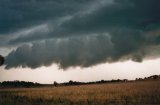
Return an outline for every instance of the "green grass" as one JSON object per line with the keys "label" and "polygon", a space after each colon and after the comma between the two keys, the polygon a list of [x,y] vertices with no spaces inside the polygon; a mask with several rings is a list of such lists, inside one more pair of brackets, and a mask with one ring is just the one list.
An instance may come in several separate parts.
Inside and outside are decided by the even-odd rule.
{"label": "green grass", "polygon": [[0,89],[0,105],[160,105],[160,81],[145,81],[141,82],[123,83],[116,83],[87,85],[75,86],[60,87],[56,87],[50,88],[52,87],[38,88],[30,88],[4,89]]}

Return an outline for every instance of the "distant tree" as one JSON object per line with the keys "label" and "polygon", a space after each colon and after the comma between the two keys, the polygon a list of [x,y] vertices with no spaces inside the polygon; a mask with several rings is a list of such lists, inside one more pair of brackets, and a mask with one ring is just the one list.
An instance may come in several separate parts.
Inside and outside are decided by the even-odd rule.
{"label": "distant tree", "polygon": [[71,84],[72,86],[73,82],[72,79],[71,81],[70,79],[69,84]]}
{"label": "distant tree", "polygon": [[125,82],[126,82],[129,80],[127,79],[122,80]]}
{"label": "distant tree", "polygon": [[53,83],[56,88],[58,85],[58,84],[55,80],[54,83]]}
{"label": "distant tree", "polygon": [[152,79],[158,79],[158,77],[160,76],[156,75],[151,76],[154,78]]}
{"label": "distant tree", "polygon": [[140,81],[144,79],[141,78],[136,78],[136,81]]}
{"label": "distant tree", "polygon": [[106,80],[101,80],[100,83],[104,83],[105,81]]}

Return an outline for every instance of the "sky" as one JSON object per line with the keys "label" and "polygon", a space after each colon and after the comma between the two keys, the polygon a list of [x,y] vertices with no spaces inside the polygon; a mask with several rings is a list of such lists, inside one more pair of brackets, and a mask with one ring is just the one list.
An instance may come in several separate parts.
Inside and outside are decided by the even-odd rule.
{"label": "sky", "polygon": [[0,81],[13,80],[18,80],[31,81],[43,83],[51,83],[54,81],[63,82],[71,80],[82,81],[94,81],[103,79],[107,80],[120,78],[134,79],[137,77],[143,77],[155,74],[160,74],[160,66],[158,65],[160,53],[160,13],[159,15],[160,7],[160,1],[156,0],[66,0],[20,0],[22,1],[14,0],[1,0],[0,3],[0,63]]}

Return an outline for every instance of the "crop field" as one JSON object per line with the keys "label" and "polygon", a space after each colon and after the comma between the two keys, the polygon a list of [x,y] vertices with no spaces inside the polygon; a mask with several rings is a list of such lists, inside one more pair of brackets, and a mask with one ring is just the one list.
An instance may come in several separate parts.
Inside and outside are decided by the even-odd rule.
{"label": "crop field", "polygon": [[52,87],[34,88],[18,88],[4,89],[0,89],[0,105],[160,105],[160,81],[140,81],[138,82],[117,83],[96,84],[87,85],[71,86]]}

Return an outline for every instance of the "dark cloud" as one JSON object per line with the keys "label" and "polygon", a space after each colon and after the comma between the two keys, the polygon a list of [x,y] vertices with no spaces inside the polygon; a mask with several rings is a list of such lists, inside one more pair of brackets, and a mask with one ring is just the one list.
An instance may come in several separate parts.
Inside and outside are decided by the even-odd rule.
{"label": "dark cloud", "polygon": [[60,17],[62,17],[66,15],[70,15],[81,10],[83,10],[83,6],[85,6],[84,4],[88,5],[87,4],[94,1],[88,0],[84,2],[84,0],[66,0],[68,1],[62,0],[21,0],[23,1],[15,0],[16,1],[10,0],[1,0],[0,3],[0,33],[7,33],[17,31],[17,30],[33,26],[38,24],[42,24],[42,23],[50,20],[54,20]]}
{"label": "dark cloud", "polygon": [[[33,35],[23,36],[18,37],[14,39],[10,40],[10,44],[13,44],[27,42],[44,39],[58,37],[64,37],[73,36],[77,35],[77,36],[85,34],[96,33],[110,32],[111,33],[116,31],[120,29],[124,29],[125,28],[129,30],[141,31],[144,32],[152,30],[158,27],[159,29],[160,20],[160,16],[158,12],[159,10],[160,12],[160,8],[159,6],[160,2],[156,0],[146,0],[148,1],[140,0],[141,1],[133,0],[114,0],[115,1],[112,3],[107,3],[102,6],[101,5],[103,4],[99,4],[97,9],[93,10],[89,8],[88,9],[83,11],[78,14],[74,13],[70,15],[70,19],[66,20],[67,21],[60,22],[59,21],[60,25],[54,21],[50,22],[48,25],[48,30],[45,34],[33,33]],[[95,7],[94,6],[91,8],[96,8],[96,4]],[[113,1],[113,0],[109,0],[110,2]],[[90,11],[90,12],[89,13],[85,11]],[[39,37],[35,36],[38,34]]]}
{"label": "dark cloud", "polygon": [[4,64],[4,57],[0,55],[0,66]]}
{"label": "dark cloud", "polygon": [[83,33],[87,32],[111,31],[111,30],[116,31],[116,29],[125,28],[133,29],[137,31],[138,30],[144,31],[157,27],[159,27],[160,19],[160,14],[157,12],[160,11],[160,7],[159,6],[160,2],[156,0],[145,0],[147,1],[142,0],[136,1],[138,0],[123,0],[125,2],[120,2],[122,0],[116,0],[116,1],[120,1],[108,6],[105,6],[90,14],[83,16],[84,17],[79,16],[75,16],[72,20],[66,22],[61,26],[67,31],[69,31],[69,33],[74,31],[76,33],[85,32]]}
{"label": "dark cloud", "polygon": [[[40,0],[32,0],[18,3],[14,3],[10,2],[6,7],[10,10],[19,12],[18,15],[14,14],[16,18],[11,18],[15,21],[9,22],[9,19],[0,19],[0,21],[4,20],[4,24],[5,22],[7,26],[0,29],[1,33],[5,33],[15,30],[19,30],[9,36],[14,35],[14,37],[12,37],[8,40],[6,45],[20,45],[25,43],[25,45],[19,47],[15,50],[10,53],[6,58],[5,64],[7,69],[13,67],[27,67],[36,68],[42,66],[48,66],[53,63],[57,63],[61,68],[66,68],[72,66],[77,66],[86,67],[106,62],[113,62],[126,60],[130,59],[137,62],[141,62],[144,60],[142,59],[159,57],[160,35],[160,13],[159,15],[160,7],[160,1],[156,0],[105,0],[99,1],[71,0],[67,1],[63,0],[53,0],[45,2]],[[21,14],[22,20],[16,17]],[[9,11],[7,15],[12,15]],[[17,25],[15,24],[20,21],[20,24]],[[11,0],[6,0],[7,3]],[[24,28],[22,31],[21,27]],[[5,13],[7,11],[2,11]]]}
{"label": "dark cloud", "polygon": [[26,45],[19,47],[16,51],[12,51],[6,58],[6,62],[5,62],[7,66],[6,67],[7,69],[13,67],[20,67],[18,66],[27,67],[36,68],[40,66],[48,66],[52,64],[53,63],[57,63],[62,68],[66,68],[70,66],[77,66],[86,67],[106,61],[106,60],[111,54],[112,48],[113,50],[113,45],[111,41],[110,37],[108,34],[104,34],[102,35],[92,35],[92,37],[88,36],[80,37],[73,37],[61,39],[48,40],[44,42],[35,43],[31,45]]}

